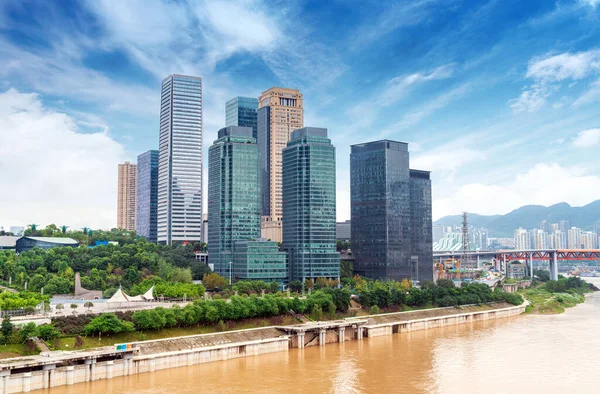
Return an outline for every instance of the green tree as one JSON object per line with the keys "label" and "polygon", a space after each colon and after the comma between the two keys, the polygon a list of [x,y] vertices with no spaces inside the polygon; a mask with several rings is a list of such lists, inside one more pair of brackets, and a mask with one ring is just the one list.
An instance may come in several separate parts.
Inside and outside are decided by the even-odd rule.
{"label": "green tree", "polygon": [[53,325],[48,324],[44,324],[39,326],[38,326],[36,330],[36,335],[44,340],[49,340],[57,338],[61,335],[60,334]]}
{"label": "green tree", "polygon": [[32,337],[36,336],[37,331],[37,327],[35,323],[31,322],[26,324],[19,330],[19,337],[22,343],[24,343],[29,339]]}
{"label": "green tree", "polygon": [[214,290],[215,289],[222,289],[226,286],[227,282],[227,280],[221,276],[214,272],[212,272],[204,275],[202,282],[204,286],[208,289]]}
{"label": "green tree", "polygon": [[120,320],[115,314],[109,313],[105,313],[93,319],[85,326],[84,333],[88,335],[96,333],[103,334],[112,334],[124,332],[129,332],[134,330],[134,326],[133,323]]}
{"label": "green tree", "polygon": [[90,310],[94,305],[91,301],[90,301],[88,301],[84,303],[84,307],[88,309],[89,312]]}
{"label": "green tree", "polygon": [[6,340],[12,335],[14,327],[11,321],[10,315],[7,315],[3,318],[2,323],[0,329],[5,340]]}

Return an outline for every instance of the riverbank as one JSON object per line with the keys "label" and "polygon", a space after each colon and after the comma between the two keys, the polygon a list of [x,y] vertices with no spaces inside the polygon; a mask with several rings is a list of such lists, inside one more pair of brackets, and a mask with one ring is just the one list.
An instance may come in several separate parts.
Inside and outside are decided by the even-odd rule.
{"label": "riverbank", "polygon": [[149,372],[170,368],[275,352],[286,352],[290,347],[321,346],[331,342],[341,342],[391,334],[464,324],[518,315],[525,310],[526,304],[515,306],[502,304],[441,308],[419,311],[394,313],[345,319],[336,321],[314,322],[289,326],[273,327],[189,336],[131,343],[123,349],[113,347],[67,352],[53,352],[49,354],[4,360],[0,368],[0,394],[5,394],[79,383]]}
{"label": "riverbank", "polygon": [[530,302],[530,304],[525,313],[538,314],[558,314],[562,313],[567,309],[584,302],[586,294],[590,294],[596,289],[594,285],[586,282],[578,278],[562,278],[557,281],[552,281],[541,283],[533,287],[517,292]]}

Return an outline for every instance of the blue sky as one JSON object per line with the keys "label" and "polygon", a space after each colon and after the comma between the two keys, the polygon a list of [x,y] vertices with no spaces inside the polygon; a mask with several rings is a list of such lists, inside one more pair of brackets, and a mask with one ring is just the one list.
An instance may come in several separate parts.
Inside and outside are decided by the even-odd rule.
{"label": "blue sky", "polygon": [[505,213],[524,204],[549,204],[565,201],[577,206],[600,198],[599,149],[600,141],[600,0],[546,1],[527,0],[457,1],[420,0],[410,1],[187,1],[131,0],[49,1],[5,0],[0,3],[0,171],[3,194],[0,225],[55,222],[75,226],[113,227],[116,220],[116,163],[157,147],[160,81],[170,73],[184,73],[204,77],[205,151],[224,124],[224,103],[237,95],[256,97],[271,86],[296,87],[304,93],[305,125],[328,128],[338,155],[338,219],[349,218],[349,144],[384,138],[409,142],[412,167],[432,171],[435,218],[465,210],[483,214]]}

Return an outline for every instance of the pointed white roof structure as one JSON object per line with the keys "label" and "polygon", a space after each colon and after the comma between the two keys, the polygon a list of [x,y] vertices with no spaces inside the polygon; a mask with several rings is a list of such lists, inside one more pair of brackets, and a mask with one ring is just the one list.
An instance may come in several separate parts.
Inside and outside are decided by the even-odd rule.
{"label": "pointed white roof structure", "polygon": [[141,297],[146,300],[154,300],[153,294],[154,286],[154,284],[149,290],[144,293]]}
{"label": "pointed white roof structure", "polygon": [[119,287],[119,288],[111,298],[106,301],[109,302],[126,302],[130,301],[130,298],[123,292],[121,287]]}

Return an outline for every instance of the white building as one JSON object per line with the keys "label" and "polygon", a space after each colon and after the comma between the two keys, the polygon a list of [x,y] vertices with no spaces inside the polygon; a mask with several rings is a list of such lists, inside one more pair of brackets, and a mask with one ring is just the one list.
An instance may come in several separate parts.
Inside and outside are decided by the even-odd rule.
{"label": "white building", "polygon": [[576,227],[572,227],[572,228],[568,230],[567,241],[568,239],[568,249],[580,249],[581,247],[581,229]]}
{"label": "white building", "polygon": [[519,228],[514,231],[515,247],[515,249],[520,250],[526,250],[531,249],[530,235],[528,231],[527,230],[522,228]]}
{"label": "white building", "polygon": [[202,83],[202,78],[173,74],[162,81],[159,148],[158,191],[157,230],[158,243],[170,245],[174,243],[195,242],[202,242],[203,211],[202,196],[203,198],[202,181],[203,176]]}

